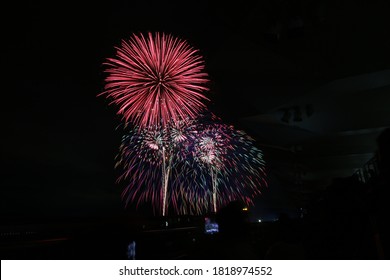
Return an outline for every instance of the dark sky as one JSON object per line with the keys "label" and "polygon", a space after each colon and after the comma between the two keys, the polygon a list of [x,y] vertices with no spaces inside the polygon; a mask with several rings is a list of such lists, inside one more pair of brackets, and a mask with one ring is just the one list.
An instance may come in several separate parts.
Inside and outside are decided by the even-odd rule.
{"label": "dark sky", "polygon": [[[288,94],[296,94],[300,91],[333,79],[388,68],[389,23],[384,2],[372,1],[364,5],[353,1],[296,1],[242,1],[212,5],[205,1],[179,2],[159,1],[116,1],[92,2],[88,5],[66,1],[54,1],[46,3],[39,1],[14,2],[2,8],[2,44],[5,49],[1,52],[2,78],[2,115],[1,158],[2,163],[0,216],[38,215],[99,215],[103,213],[120,213],[123,208],[119,195],[120,187],[115,185],[114,158],[122,136],[115,129],[119,122],[113,107],[109,107],[107,100],[95,96],[103,90],[104,74],[102,64],[107,57],[113,56],[115,46],[135,32],[163,31],[185,39],[204,56],[211,81],[210,108],[228,122],[239,125],[238,118],[261,112],[261,107],[252,105],[250,92],[238,93],[241,84],[246,83],[271,88],[282,83],[291,89]],[[244,69],[232,69],[233,61],[249,58],[239,51],[250,45],[269,57],[267,65],[257,65]],[[291,207],[276,185],[263,202],[270,207]],[[233,48],[237,49],[233,58],[223,55]],[[272,96],[257,96],[257,99],[272,100]]]}

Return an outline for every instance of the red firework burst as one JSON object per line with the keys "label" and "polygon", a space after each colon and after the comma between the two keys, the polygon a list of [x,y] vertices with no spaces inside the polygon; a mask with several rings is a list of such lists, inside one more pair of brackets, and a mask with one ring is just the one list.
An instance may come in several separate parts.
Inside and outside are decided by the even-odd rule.
{"label": "red firework burst", "polygon": [[142,127],[161,125],[165,126],[170,122],[178,123],[178,121],[196,117],[199,112],[205,108],[203,101],[208,100],[202,93],[208,90],[206,83],[208,82],[207,75],[204,71],[204,62],[198,51],[189,46],[187,42],[169,35],[157,33],[153,34],[149,33],[147,37],[142,35],[134,35],[127,41],[122,41],[121,46],[116,48],[116,58],[109,58],[106,64],[108,76],[105,80],[106,84],[104,94],[119,106],[118,114],[122,115],[124,119]]}

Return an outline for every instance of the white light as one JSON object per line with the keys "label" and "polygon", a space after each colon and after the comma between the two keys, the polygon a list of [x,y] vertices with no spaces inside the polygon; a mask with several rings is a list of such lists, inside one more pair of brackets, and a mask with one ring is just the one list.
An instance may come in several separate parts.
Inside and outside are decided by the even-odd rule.
{"label": "white light", "polygon": [[263,221],[260,219],[257,221],[260,223]]}

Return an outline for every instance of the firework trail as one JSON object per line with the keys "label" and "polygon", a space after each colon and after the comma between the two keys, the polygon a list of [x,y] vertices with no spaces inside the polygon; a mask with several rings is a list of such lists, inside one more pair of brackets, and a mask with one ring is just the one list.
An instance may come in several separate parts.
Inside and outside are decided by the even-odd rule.
{"label": "firework trail", "polygon": [[204,65],[203,58],[186,41],[161,33],[148,33],[147,36],[133,34],[129,40],[122,42],[121,46],[116,48],[116,57],[108,59],[106,63],[108,76],[105,80],[105,91],[99,95],[104,95],[119,107],[118,114],[122,115],[126,122],[130,122],[142,128],[153,126],[160,126],[164,128],[171,122],[176,123],[188,119],[194,119],[206,107],[202,102],[207,99],[203,93],[208,90],[206,83],[208,82],[207,75],[204,71]]}
{"label": "firework trail", "polygon": [[[170,200],[175,211],[178,212],[179,199],[173,192],[168,198],[168,187],[171,177],[178,178],[177,173],[180,173],[180,164],[186,155],[188,142],[193,132],[194,125],[194,121],[190,120],[185,121],[171,124],[164,129],[160,127],[151,127],[144,129],[139,127],[129,130],[122,139],[116,167],[120,167],[123,171],[118,180],[118,182],[124,181],[129,182],[122,194],[122,198],[126,199],[126,205],[131,201],[137,201],[137,207],[142,202],[151,201],[154,209],[160,208],[164,217],[168,208],[167,200]],[[172,184],[177,186],[180,182],[177,180],[173,180]]]}
{"label": "firework trail", "polygon": [[[244,132],[239,130],[235,130],[233,126],[229,126],[221,123],[210,123],[202,126],[193,140],[191,149],[192,153],[192,159],[188,158],[188,167],[191,180],[186,181],[189,190],[184,194],[187,196],[186,200],[196,201],[200,201],[203,205],[196,205],[195,213],[207,211],[212,204],[212,211],[216,212],[218,207],[224,205],[233,200],[240,200],[248,204],[253,204],[253,200],[255,196],[260,194],[260,188],[267,186],[265,168],[262,152],[254,146],[254,140]],[[212,201],[211,205],[208,201]]]}
{"label": "firework trail", "polygon": [[169,129],[133,129],[123,137],[118,163],[124,171],[118,180],[129,182],[122,194],[127,203],[137,201],[137,205],[147,201],[152,202],[154,209],[162,209],[164,216],[168,208],[168,201],[176,213],[185,214],[203,214],[211,209],[215,212],[219,208],[234,200],[239,200],[252,205],[254,197],[260,194],[260,188],[267,186],[264,160],[261,151],[254,146],[254,140],[244,132],[227,125],[219,123],[200,124],[186,121],[178,125],[168,126]]}
{"label": "firework trail", "polygon": [[213,206],[213,210],[215,214],[217,210],[217,204],[216,200],[217,196],[217,174],[224,169],[225,161],[225,157],[228,152],[228,147],[230,143],[230,135],[228,130],[229,128],[223,125],[218,124],[214,124],[208,126],[202,130],[200,134],[195,141],[194,149],[194,153],[193,155],[198,164],[202,165],[209,170],[209,174],[211,175],[212,188]]}
{"label": "firework trail", "polygon": [[[162,156],[163,162],[162,166],[163,182],[163,190],[162,199],[163,203],[162,208],[162,214],[164,217],[167,210],[167,205],[168,185],[170,178],[171,173],[176,172],[180,169],[177,168],[185,157],[187,153],[187,149],[188,143],[193,136],[196,131],[194,130],[196,126],[194,121],[187,118],[187,119],[172,123],[166,127],[165,131],[166,137],[166,149],[164,146],[162,152],[163,152]],[[171,195],[171,201],[175,210],[177,210],[177,199],[174,198],[174,195]]]}

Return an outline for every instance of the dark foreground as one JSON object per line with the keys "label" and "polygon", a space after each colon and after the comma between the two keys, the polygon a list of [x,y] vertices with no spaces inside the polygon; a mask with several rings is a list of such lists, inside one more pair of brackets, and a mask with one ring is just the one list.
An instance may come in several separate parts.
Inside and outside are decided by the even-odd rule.
{"label": "dark foreground", "polygon": [[346,231],[335,230],[334,224],[325,225],[313,222],[309,223],[302,219],[292,220],[287,217],[281,216],[279,220],[274,222],[252,223],[244,222],[230,218],[227,226],[221,220],[222,226],[219,233],[213,234],[206,234],[204,230],[204,217],[184,216],[186,217],[156,218],[147,220],[111,219],[71,219],[60,221],[46,221],[8,226],[2,226],[0,249],[0,259],[74,259],[78,260],[87,259],[97,260],[112,259],[117,260],[129,258],[128,251],[128,245],[135,240],[135,259],[378,259],[386,257],[383,253],[383,247],[372,233],[361,229],[348,226]]}

